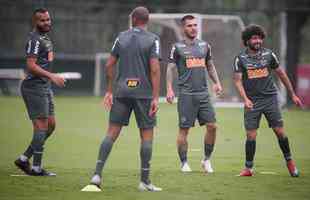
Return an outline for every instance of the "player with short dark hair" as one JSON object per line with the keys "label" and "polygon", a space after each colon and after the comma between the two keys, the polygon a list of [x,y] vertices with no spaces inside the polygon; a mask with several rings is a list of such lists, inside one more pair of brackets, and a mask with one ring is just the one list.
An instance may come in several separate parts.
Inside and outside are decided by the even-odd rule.
{"label": "player with short dark hair", "polygon": [[[153,131],[156,121],[156,114],[158,107],[160,72],[159,60],[160,58],[160,47],[159,38],[154,34],[146,30],[149,16],[149,11],[144,7],[137,7],[132,11],[131,16],[133,27],[126,31],[119,34],[114,43],[112,49],[111,54],[107,61],[106,65],[108,82],[108,87],[103,102],[106,107],[110,110],[109,124],[106,136],[102,142],[100,147],[99,154],[94,175],[91,180],[91,184],[99,188],[102,180],[102,170],[114,143],[120,134],[122,127],[128,125],[132,110],[135,113],[136,121],[140,131],[141,144],[140,149],[141,169],[139,190],[148,191],[161,191],[162,189],[157,187],[152,184],[149,177],[150,169],[150,162],[152,153]],[[114,67],[118,61],[117,69],[118,73],[115,82],[115,90],[112,90],[112,81],[114,77]]]}
{"label": "player with short dark hair", "polygon": [[[23,154],[15,161],[15,165],[27,174],[35,176],[55,176],[56,174],[47,171],[42,168],[42,159],[44,148],[44,144],[48,137],[53,133],[56,124],[55,119],[54,112],[53,93],[51,89],[51,82],[60,87],[65,87],[65,79],[51,72],[51,64],[54,59],[53,44],[47,33],[51,30],[51,19],[48,10],[43,8],[39,8],[34,11],[32,17],[33,31],[29,33],[29,34],[26,46],[26,71],[27,75],[21,86],[21,93],[27,109],[29,117],[32,121],[34,134],[31,143]],[[33,164],[31,168],[29,159],[33,156]]]}
{"label": "player with short dark hair", "polygon": [[221,94],[222,88],[213,61],[211,53],[211,48],[210,44],[203,40],[197,39],[197,21],[195,17],[191,15],[186,15],[181,20],[183,30],[185,39],[174,44],[171,50],[169,62],[167,69],[167,102],[172,103],[175,96],[172,84],[174,71],[177,71],[178,77],[178,89],[179,93],[178,102],[179,128],[179,133],[177,139],[177,148],[181,164],[181,172],[190,172],[191,170],[187,160],[188,143],[187,138],[190,128],[194,126],[197,118],[200,125],[206,125],[206,132],[204,136],[204,157],[202,161],[203,170],[207,173],[212,173],[213,169],[211,166],[210,158],[213,151],[216,138],[216,121],[214,108],[210,100],[207,83],[207,73],[214,83],[213,88],[217,95]]}
{"label": "player with short dark hair", "polygon": [[298,177],[299,173],[292,158],[288,138],[285,133],[283,125],[283,121],[277,96],[277,91],[271,73],[274,72],[285,86],[292,100],[296,105],[301,107],[302,103],[298,96],[295,93],[286,73],[279,65],[279,60],[273,51],[262,47],[263,41],[266,36],[264,29],[258,25],[253,24],[246,27],[242,33],[242,38],[245,48],[235,59],[234,66],[234,83],[244,103],[244,124],[247,136],[245,147],[246,157],[245,168],[241,171],[240,176],[252,176],[254,172],[253,170],[254,162],[253,162],[256,149],[256,138],[261,116],[264,115],[268,122],[270,128],[272,128],[278,139],[278,142],[286,162],[289,172],[292,177]]}

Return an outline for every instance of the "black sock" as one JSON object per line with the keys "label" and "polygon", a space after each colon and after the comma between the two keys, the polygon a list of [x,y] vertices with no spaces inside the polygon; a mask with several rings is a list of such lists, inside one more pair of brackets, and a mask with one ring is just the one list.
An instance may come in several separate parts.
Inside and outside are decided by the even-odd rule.
{"label": "black sock", "polygon": [[33,166],[37,167],[41,167],[42,158],[44,149],[44,143],[46,135],[46,130],[38,130],[34,131],[33,139],[31,143],[31,146],[33,150]]}
{"label": "black sock", "polygon": [[178,144],[178,153],[180,160],[182,164],[186,162],[187,162],[187,154],[188,146],[187,142],[184,144]]}
{"label": "black sock", "polygon": [[140,149],[141,168],[141,176],[140,180],[145,183],[148,184],[150,183],[149,175],[150,171],[150,162],[152,155],[152,141],[142,141]]}
{"label": "black sock", "polygon": [[209,160],[214,149],[214,144],[209,144],[205,143],[204,146],[205,160]]}
{"label": "black sock", "polygon": [[246,140],[245,148],[246,154],[246,161],[245,166],[248,168],[252,168],[253,166],[253,162],[256,149],[256,140]]}
{"label": "black sock", "polygon": [[108,157],[113,146],[113,139],[108,136],[106,136],[102,142],[100,148],[97,162],[96,166],[95,173],[96,174],[101,176],[103,168]]}
{"label": "black sock", "polygon": [[284,157],[286,161],[292,160],[291,159],[291,154],[288,138],[286,137],[279,137],[278,140],[278,142]]}
{"label": "black sock", "polygon": [[[33,149],[31,145],[31,143],[27,148],[23,154],[25,156],[29,159],[33,156]],[[46,133],[44,141],[45,141],[49,138],[53,131],[48,130]]]}

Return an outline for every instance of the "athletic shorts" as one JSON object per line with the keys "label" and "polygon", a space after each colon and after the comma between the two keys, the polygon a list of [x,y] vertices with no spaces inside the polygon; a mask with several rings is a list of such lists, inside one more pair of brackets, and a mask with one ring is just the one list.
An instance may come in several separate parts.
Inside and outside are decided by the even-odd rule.
{"label": "athletic shorts", "polygon": [[113,97],[113,102],[109,117],[110,123],[114,123],[119,124],[123,126],[127,126],[129,123],[131,112],[134,111],[135,116],[137,125],[139,128],[144,129],[152,128],[157,125],[156,124],[156,116],[149,116],[149,112],[151,105],[151,103],[152,99],[145,99],[125,98],[121,98],[115,97],[114,99]]}
{"label": "athletic shorts", "polygon": [[251,130],[260,128],[259,127],[259,126],[262,114],[264,114],[264,115],[267,120],[269,127],[283,127],[283,120],[281,114],[277,97],[277,95],[273,95],[263,98],[252,100],[254,106],[252,110],[244,110],[244,125],[246,130]]}
{"label": "athletic shorts", "polygon": [[178,98],[178,107],[179,127],[182,128],[187,128],[194,127],[196,119],[198,119],[200,126],[201,126],[207,123],[215,123],[216,121],[214,108],[211,102],[208,94],[191,95],[185,94],[180,94]]}
{"label": "athletic shorts", "polygon": [[54,116],[54,112],[53,93],[49,84],[46,84],[38,83],[38,81],[32,80],[24,80],[21,86],[21,92],[28,114],[29,118],[32,120],[40,118],[46,118],[49,116]]}

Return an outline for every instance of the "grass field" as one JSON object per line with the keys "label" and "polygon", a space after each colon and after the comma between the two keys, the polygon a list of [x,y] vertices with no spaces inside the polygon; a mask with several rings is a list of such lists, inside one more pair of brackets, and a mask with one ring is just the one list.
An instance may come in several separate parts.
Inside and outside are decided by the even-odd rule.
{"label": "grass field", "polygon": [[[145,200],[174,199],[178,200],[191,199],[225,200],[234,199],[242,200],[263,199],[297,199],[310,199],[310,111],[291,110],[283,112],[287,133],[289,137],[294,157],[301,173],[301,177],[293,179],[289,176],[283,160],[275,137],[263,119],[257,140],[256,167],[256,173],[254,177],[235,177],[243,167],[244,153],[244,134],[242,122],[243,113],[241,109],[216,109],[219,129],[216,147],[213,157],[214,174],[204,175],[200,167],[200,161],[202,157],[202,141],[204,128],[199,127],[192,129],[189,139],[190,148],[189,155],[189,162],[194,172],[187,174],[182,174],[179,170],[175,141],[177,129],[176,105],[161,104],[159,114],[158,125],[154,142],[151,177],[154,184],[163,187],[164,191],[159,193],[145,193],[137,191],[139,176],[139,137],[134,119],[131,120],[131,125],[123,129],[122,134],[114,147],[104,170],[103,193],[88,193],[80,192],[80,189],[88,183],[94,168],[99,146],[104,135],[107,125],[108,114],[100,105],[101,99],[89,97],[56,97],[56,113],[58,125],[55,135],[47,141],[44,159],[44,166],[48,169],[57,173],[57,177],[12,177],[11,174],[22,174],[12,163],[30,142],[32,135],[32,127],[27,118],[24,105],[20,97],[0,97],[0,199],[6,200],[23,199],[37,200],[54,199],[74,200],[91,199],[126,199],[130,200],[141,199]],[[270,176],[260,172],[275,172]]]}

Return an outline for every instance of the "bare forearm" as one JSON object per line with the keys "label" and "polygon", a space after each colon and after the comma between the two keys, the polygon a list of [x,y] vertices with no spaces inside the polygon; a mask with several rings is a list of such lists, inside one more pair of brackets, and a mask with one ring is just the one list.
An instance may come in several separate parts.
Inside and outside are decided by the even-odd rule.
{"label": "bare forearm", "polygon": [[157,59],[151,59],[151,63],[150,61],[151,67],[151,76],[152,90],[153,97],[154,99],[158,99],[159,98],[160,82],[160,67],[159,60]]}
{"label": "bare forearm", "polygon": [[234,74],[234,79],[233,77],[234,81],[233,79],[236,88],[240,96],[243,100],[244,101],[246,101],[248,98],[244,89],[241,78],[241,75],[238,74]]}
{"label": "bare forearm", "polygon": [[34,62],[30,61],[27,61],[27,67],[28,71],[32,73],[34,75],[40,77],[45,77],[49,79],[51,79],[52,73],[46,70],[45,70],[39,66]]}
{"label": "bare forearm", "polygon": [[172,88],[172,86],[174,77],[173,75],[175,67],[176,67],[174,63],[169,63],[167,67],[166,82],[167,86],[167,90],[173,89]]}
{"label": "bare forearm", "polygon": [[247,98],[248,100],[248,98],[244,89],[241,83],[239,82],[235,82],[235,85],[239,94],[243,100],[244,102]]}
{"label": "bare forearm", "polygon": [[207,62],[207,68],[209,75],[210,79],[212,80],[214,84],[220,84],[219,78],[214,64],[212,60],[211,60]]}
{"label": "bare forearm", "polygon": [[107,76],[107,90],[108,92],[112,92],[113,76],[113,66],[106,66]]}
{"label": "bare forearm", "polygon": [[292,85],[287,75],[283,70],[282,72],[278,73],[279,77],[281,81],[285,86],[288,91],[289,95],[291,96],[295,95],[295,93]]}

